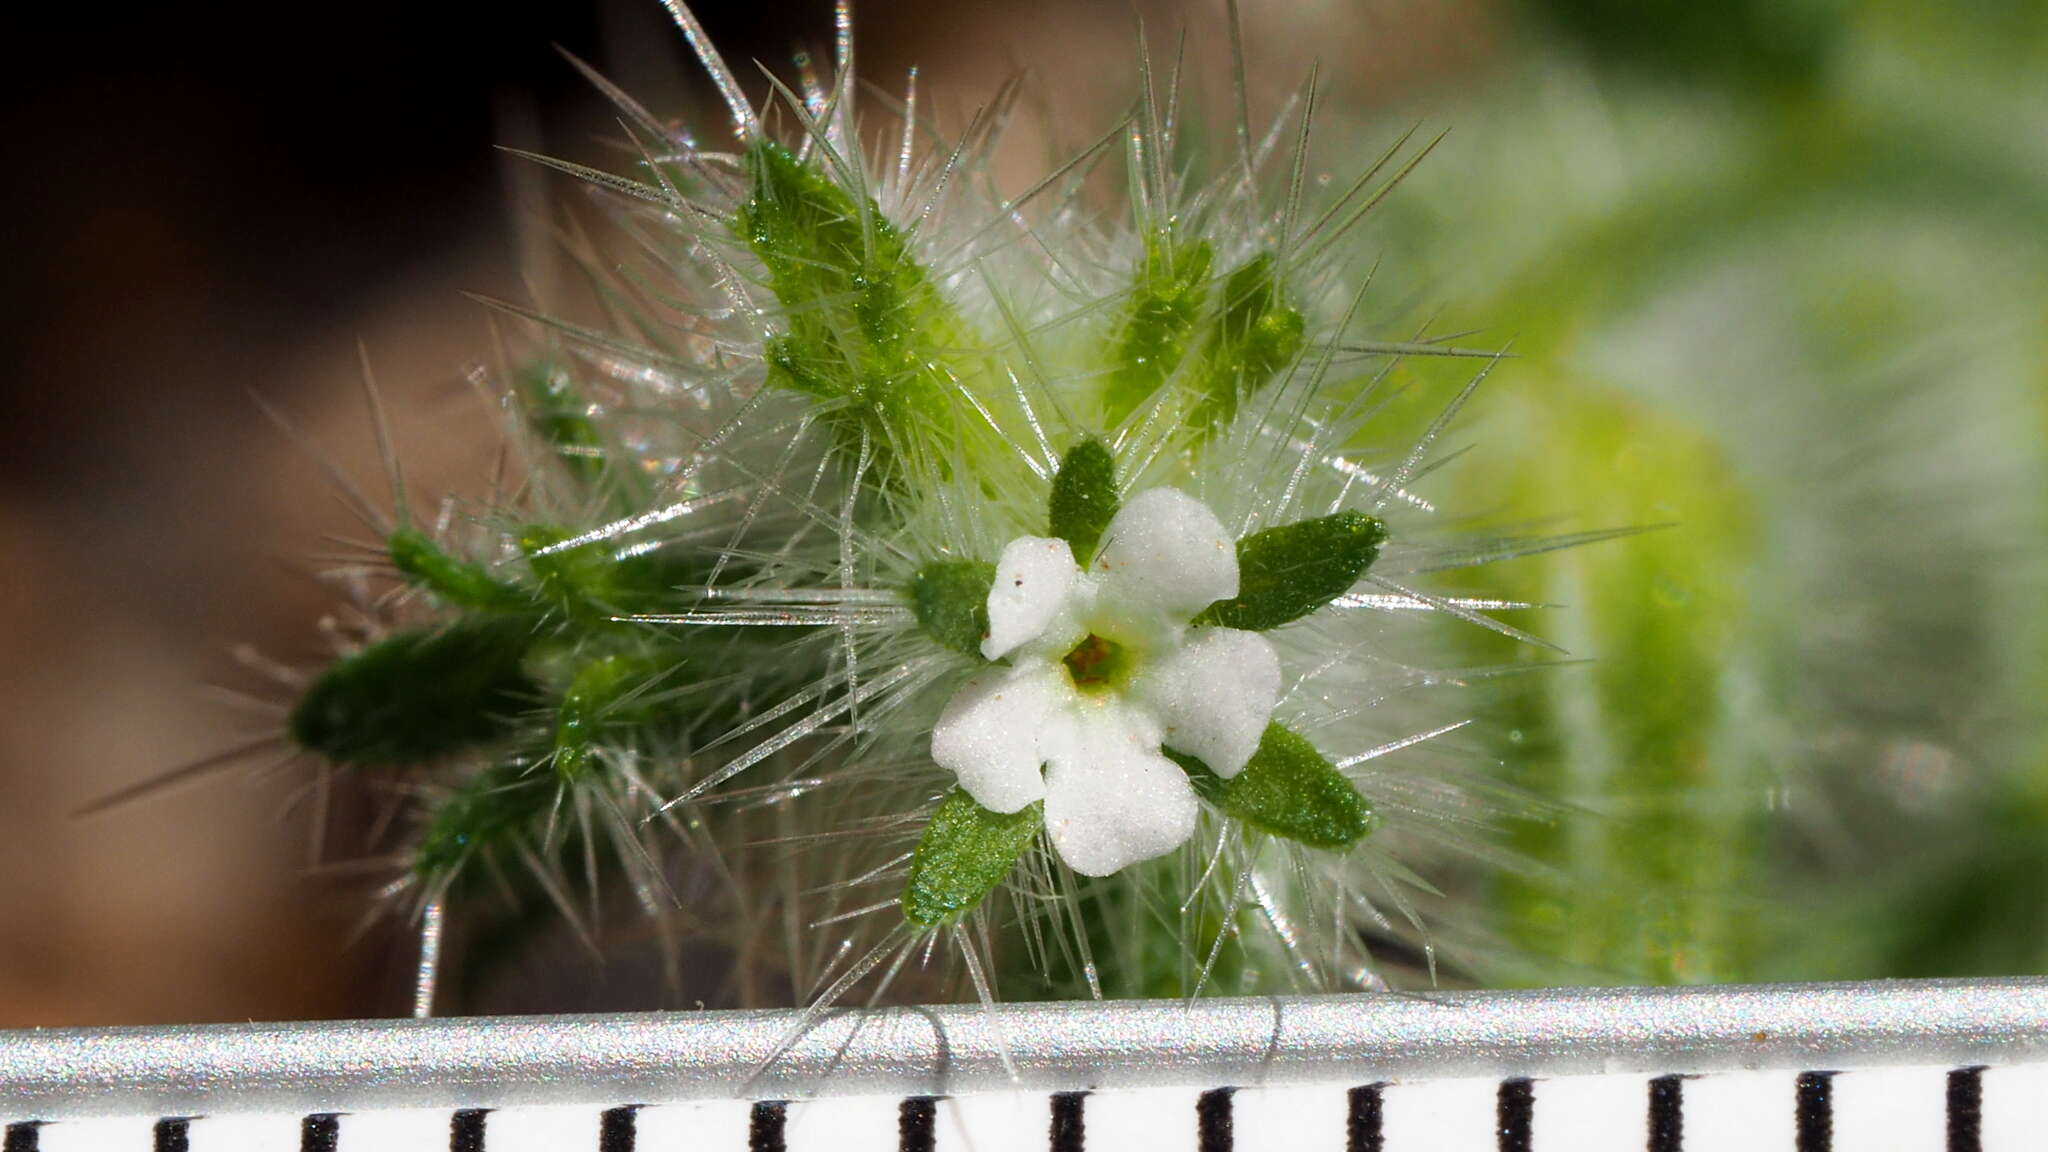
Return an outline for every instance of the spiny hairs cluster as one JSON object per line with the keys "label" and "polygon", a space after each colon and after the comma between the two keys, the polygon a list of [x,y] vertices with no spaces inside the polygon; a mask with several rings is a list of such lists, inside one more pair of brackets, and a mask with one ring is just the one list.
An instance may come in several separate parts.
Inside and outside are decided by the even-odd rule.
{"label": "spiny hairs cluster", "polygon": [[1416,936],[1414,853],[1468,840],[1484,806],[1442,763],[1386,755],[1455,729],[1409,701],[1458,677],[1411,654],[1444,615],[1519,635],[1481,612],[1515,605],[1433,595],[1410,577],[1508,554],[1514,544],[1449,540],[1413,487],[1474,378],[1435,416],[1383,418],[1405,357],[1470,354],[1416,332],[1395,343],[1361,335],[1371,271],[1353,229],[1426,150],[1402,141],[1314,207],[1305,174],[1314,80],[1260,133],[1240,113],[1231,147],[1195,148],[1179,64],[1159,75],[1140,45],[1132,111],[1019,194],[998,194],[991,161],[1022,103],[1011,84],[950,140],[918,110],[915,72],[899,103],[857,117],[850,19],[842,8],[834,76],[782,86],[756,110],[687,10],[670,0],[675,19],[726,98],[731,129],[713,145],[679,132],[591,73],[619,109],[638,159],[615,173],[534,157],[587,185],[605,215],[598,230],[567,230],[601,297],[590,321],[505,303],[522,341],[499,392],[516,461],[499,501],[382,516],[379,567],[396,585],[353,647],[311,682],[289,718],[289,740],[338,767],[396,774],[418,819],[399,893],[436,919],[502,883],[535,893],[580,925],[599,890],[630,891],[676,959],[702,938],[733,950],[727,986],[688,988],[690,998],[725,1002],[926,996],[1145,995],[1355,987],[1375,979],[1368,941]]}

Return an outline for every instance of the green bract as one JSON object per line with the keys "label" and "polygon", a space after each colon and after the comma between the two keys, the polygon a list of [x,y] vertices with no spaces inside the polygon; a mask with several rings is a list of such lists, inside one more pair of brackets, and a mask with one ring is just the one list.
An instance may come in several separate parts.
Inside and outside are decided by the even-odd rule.
{"label": "green bract", "polygon": [[519,375],[520,391],[526,407],[528,423],[534,433],[556,456],[564,467],[576,480],[587,485],[596,483],[608,476],[607,459],[609,453],[599,426],[573,391],[557,382],[546,364],[537,364]]}
{"label": "green bract", "polygon": [[1257,631],[1274,628],[1308,615],[1350,590],[1372,563],[1387,532],[1379,519],[1356,511],[1343,512],[1268,529],[1237,541],[1240,587],[1239,596],[1212,604],[1194,622]]}
{"label": "green bract", "polygon": [[449,878],[472,854],[524,829],[552,805],[557,792],[534,778],[525,764],[497,764],[477,774],[441,803],[427,825],[414,856],[413,870],[419,877],[431,881]]}
{"label": "green bract", "polygon": [[604,624],[619,616],[658,611],[675,603],[677,587],[693,579],[694,567],[666,552],[617,556],[609,542],[600,540],[576,543],[573,534],[548,526],[530,526],[520,535],[520,546],[527,556],[527,562],[547,599],[574,621],[583,625]]}
{"label": "green bract", "polygon": [[1114,459],[1101,441],[1090,438],[1068,451],[1053,479],[1048,509],[1049,535],[1066,540],[1071,545],[1077,564],[1087,565],[1118,506]]}
{"label": "green bract", "polygon": [[307,690],[289,716],[289,730],[294,742],[337,763],[355,765],[414,764],[448,755],[500,736],[517,714],[533,705],[536,689],[522,668],[534,628],[529,620],[494,616],[462,617],[444,626],[394,634],[332,664]]}
{"label": "green bract", "polygon": [[1225,781],[1196,758],[1166,748],[1166,754],[1185,768],[1200,794],[1227,815],[1262,831],[1318,848],[1336,850],[1350,847],[1368,834],[1375,824],[1372,810],[1353,784],[1322,756],[1307,739],[1274,722],[1265,729],[1258,748],[1241,772]]}
{"label": "green bract", "polygon": [[394,568],[404,577],[454,605],[489,611],[529,611],[538,607],[535,598],[517,585],[492,577],[482,566],[453,558],[416,529],[401,529],[390,535],[388,550]]}
{"label": "green bract", "polygon": [[867,196],[851,194],[814,160],[807,163],[779,144],[761,139],[746,154],[752,192],[739,209],[733,226],[765,267],[788,327],[767,349],[773,380],[818,399],[844,403],[845,427],[855,440],[866,431],[877,454],[899,449],[945,423],[951,382],[943,351],[968,346],[961,323],[908,250],[896,228]]}
{"label": "green bract", "polygon": [[1103,392],[1107,424],[1116,425],[1149,400],[1183,360],[1188,338],[1205,306],[1214,250],[1207,240],[1179,243],[1164,229],[1147,238],[1144,264],[1133,289],[1111,358],[1113,372]]}
{"label": "green bract", "polygon": [[628,711],[627,698],[637,690],[645,688],[658,671],[639,661],[616,653],[590,661],[577,670],[564,693],[557,714],[554,748],[556,773],[565,780],[574,780],[586,770],[602,725],[611,720],[644,719],[620,714]]}
{"label": "green bract", "polygon": [[1226,425],[1235,418],[1241,402],[1272,383],[1292,363],[1301,350],[1305,325],[1303,314],[1287,302],[1274,256],[1262,252],[1232,271],[1224,284],[1221,307],[1199,354],[1195,387],[1199,399],[1189,419],[1197,427]]}
{"label": "green bract", "polygon": [[977,907],[1002,880],[1039,833],[1042,823],[1040,805],[1033,804],[1012,815],[990,812],[957,787],[948,792],[933,815],[911,861],[909,878],[901,899],[902,912],[911,923],[930,928]]}
{"label": "green bract", "polygon": [[994,565],[974,560],[933,561],[918,568],[908,593],[917,622],[929,637],[946,648],[979,658],[981,644],[989,631],[987,600],[995,572]]}

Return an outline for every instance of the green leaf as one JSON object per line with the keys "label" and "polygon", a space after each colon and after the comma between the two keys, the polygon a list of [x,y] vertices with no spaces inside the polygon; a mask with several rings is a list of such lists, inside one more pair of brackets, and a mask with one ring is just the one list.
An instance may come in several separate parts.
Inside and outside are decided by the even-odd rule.
{"label": "green leaf", "polygon": [[990,631],[987,602],[996,573],[993,564],[970,560],[931,561],[919,568],[907,592],[918,623],[932,639],[946,647],[980,659],[982,642]]}
{"label": "green leaf", "polygon": [[424,534],[408,527],[392,532],[388,542],[388,553],[395,568],[410,582],[425,588],[451,604],[488,611],[524,611],[536,608],[536,600],[528,591],[491,575],[483,566],[457,559],[442,549]]}
{"label": "green leaf", "polygon": [[1305,317],[1287,302],[1279,277],[1279,263],[1271,253],[1262,253],[1241,264],[1226,280],[1221,309],[1201,351],[1196,384],[1199,395],[1188,422],[1196,427],[1213,429],[1229,425],[1242,401],[1271,383],[1294,359],[1302,347]]}
{"label": "green leaf", "polygon": [[1267,725],[1258,748],[1241,773],[1225,781],[1198,758],[1164,748],[1163,752],[1186,770],[1197,792],[1227,815],[1267,833],[1322,849],[1339,850],[1352,846],[1372,831],[1376,821],[1369,805],[1345,776],[1323,757],[1307,739],[1277,723]]}
{"label": "green leaf", "polygon": [[1041,805],[1035,803],[1013,814],[996,814],[978,804],[963,790],[955,786],[942,800],[913,856],[901,905],[908,921],[921,927],[932,927],[977,907],[1003,878],[1037,836],[1042,825]]}
{"label": "green leaf", "polygon": [[533,635],[533,622],[516,616],[468,617],[445,627],[396,633],[332,664],[308,689],[288,717],[288,733],[300,746],[345,765],[414,764],[453,753],[501,736],[537,692],[522,666]]}
{"label": "green leaf", "polygon": [[1085,567],[1091,560],[1103,534],[1118,508],[1114,459],[1106,446],[1091,436],[1066,453],[1053,480],[1049,504],[1049,533],[1070,543],[1076,563]]}
{"label": "green leaf", "polygon": [[1238,540],[1237,546],[1240,586],[1239,596],[1211,604],[1193,622],[1256,631],[1274,628],[1310,614],[1349,590],[1371,565],[1387,535],[1383,523],[1370,515],[1348,510],[1327,516],[1275,527]]}

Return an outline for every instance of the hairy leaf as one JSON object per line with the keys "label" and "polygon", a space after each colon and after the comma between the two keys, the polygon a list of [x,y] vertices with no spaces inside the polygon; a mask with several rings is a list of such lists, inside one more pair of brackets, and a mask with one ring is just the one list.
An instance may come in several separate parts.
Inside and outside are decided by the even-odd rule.
{"label": "hairy leaf", "polygon": [[979,658],[982,641],[989,635],[988,596],[995,577],[995,565],[971,560],[929,561],[918,570],[909,589],[909,598],[918,623],[931,638],[945,647]]}
{"label": "hairy leaf", "polygon": [[629,703],[631,696],[661,675],[662,670],[641,659],[615,653],[586,662],[574,673],[557,710],[553,770],[565,781],[577,779],[588,769],[598,732],[607,722],[646,720],[646,709]]}
{"label": "hairy leaf", "polygon": [[1087,566],[1118,506],[1114,459],[1105,445],[1091,437],[1078,444],[1065,455],[1054,478],[1049,503],[1049,534],[1069,542],[1077,564]]}
{"label": "hairy leaf", "polygon": [[531,620],[511,616],[468,617],[442,628],[399,632],[332,664],[308,689],[289,716],[288,729],[295,742],[341,765],[419,764],[500,737],[518,712],[529,705],[536,691],[522,667],[534,629]]}
{"label": "hairy leaf", "polygon": [[408,527],[393,532],[388,542],[388,552],[393,565],[408,581],[424,588],[451,604],[488,611],[528,611],[538,606],[531,593],[515,584],[495,578],[483,566],[454,558],[424,534]]}
{"label": "hairy leaf", "polygon": [[614,617],[673,609],[678,603],[677,588],[698,581],[701,566],[672,548],[619,556],[609,541],[592,541],[561,548],[573,536],[553,526],[530,526],[521,533],[520,545],[546,597],[572,619],[584,624],[604,624]]}
{"label": "hairy leaf", "polygon": [[473,853],[485,850],[539,820],[556,801],[558,791],[553,780],[517,762],[498,763],[469,779],[437,806],[428,822],[413,860],[414,874],[430,882],[453,874]]}
{"label": "hairy leaf", "polygon": [[1197,758],[1165,748],[1163,752],[1186,770],[1198,793],[1226,814],[1264,832],[1319,848],[1335,850],[1350,847],[1371,832],[1375,822],[1370,806],[1346,777],[1318,752],[1309,740],[1277,723],[1267,725],[1257,750],[1241,772],[1225,781]]}
{"label": "hairy leaf", "polygon": [[1194,622],[1255,631],[1267,630],[1306,616],[1348,591],[1371,565],[1387,535],[1383,522],[1362,512],[1348,511],[1271,528],[1237,541],[1240,589],[1236,597],[1215,602],[1197,616]]}

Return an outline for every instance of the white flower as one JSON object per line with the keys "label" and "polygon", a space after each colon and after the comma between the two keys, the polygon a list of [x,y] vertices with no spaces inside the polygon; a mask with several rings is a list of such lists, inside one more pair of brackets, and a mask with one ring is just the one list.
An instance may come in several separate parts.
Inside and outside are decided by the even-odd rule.
{"label": "white flower", "polygon": [[950,700],[933,732],[932,756],[978,804],[1008,814],[1043,798],[1046,828],[1059,855],[1078,873],[1099,877],[1172,850],[1192,835],[1198,802],[1184,770],[1161,752],[1162,746],[1196,757],[1224,779],[1241,771],[1257,747],[1280,695],[1278,656],[1264,636],[1237,629],[1189,626],[1190,617],[1240,590],[1235,544],[1208,507],[1177,489],[1152,489],[1136,495],[1115,514],[1089,570],[1080,569],[1064,539],[1021,536],[1004,547],[987,604],[990,628],[981,654],[1010,664],[984,669]]}

